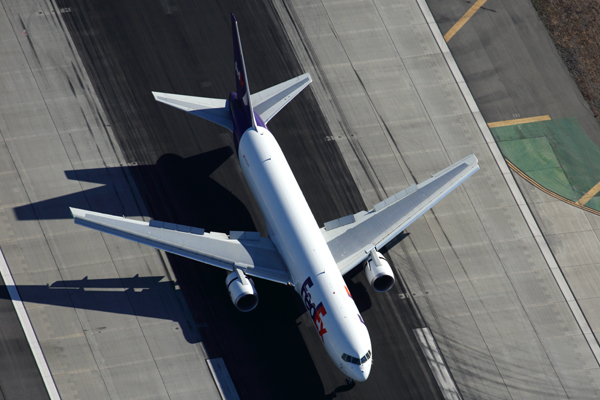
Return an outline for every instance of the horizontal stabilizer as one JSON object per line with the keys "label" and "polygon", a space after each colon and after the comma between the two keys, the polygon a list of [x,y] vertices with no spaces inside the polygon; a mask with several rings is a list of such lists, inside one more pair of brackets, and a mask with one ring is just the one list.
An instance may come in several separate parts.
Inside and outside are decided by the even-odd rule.
{"label": "horizontal stabilizer", "polygon": [[321,231],[342,274],[345,274],[367,258],[370,250],[374,247],[379,250],[403,231],[413,222],[427,211],[479,169],[477,158],[472,154],[449,167],[437,173],[420,184],[414,185],[379,203],[370,211],[362,211],[356,214],[328,222]]}
{"label": "horizontal stabilizer", "polygon": [[152,92],[154,96],[155,100],[190,113],[197,116],[217,124],[233,131],[233,125],[227,100],[172,94],[157,92]]}
{"label": "horizontal stabilizer", "polygon": [[306,73],[302,75],[262,91],[251,95],[252,102],[254,111],[260,116],[262,120],[266,123],[276,115],[282,108],[302,91],[306,87],[313,81],[309,73]]}
{"label": "horizontal stabilizer", "polygon": [[76,224],[127,239],[188,258],[231,271],[236,267],[245,271],[248,275],[284,284],[291,282],[291,276],[279,253],[270,239],[261,237],[255,232],[233,232],[229,235],[222,233],[206,233],[203,229],[170,223],[157,221],[146,222],[103,214],[75,208],[70,208]]}

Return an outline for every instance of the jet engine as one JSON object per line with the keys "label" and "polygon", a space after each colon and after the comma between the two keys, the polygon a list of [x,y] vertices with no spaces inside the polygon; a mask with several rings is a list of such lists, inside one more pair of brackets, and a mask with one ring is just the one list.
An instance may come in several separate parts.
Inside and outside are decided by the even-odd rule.
{"label": "jet engine", "polygon": [[258,305],[258,294],[254,286],[252,279],[247,277],[244,272],[237,268],[233,272],[229,273],[226,279],[226,284],[232,301],[238,310],[245,312],[253,310]]}
{"label": "jet engine", "polygon": [[394,285],[395,281],[393,271],[383,255],[374,249],[372,249],[365,265],[365,273],[372,288],[378,292],[386,292]]}

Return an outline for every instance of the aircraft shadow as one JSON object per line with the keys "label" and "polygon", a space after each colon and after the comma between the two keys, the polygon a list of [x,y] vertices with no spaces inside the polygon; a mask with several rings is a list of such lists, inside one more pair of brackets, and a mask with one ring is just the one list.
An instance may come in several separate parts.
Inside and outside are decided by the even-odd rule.
{"label": "aircraft shadow", "polygon": [[[17,285],[16,288],[23,302],[97,311],[142,317],[169,320],[179,323],[180,328],[186,340],[191,343],[197,343],[201,341],[197,328],[185,306],[185,301],[180,290],[176,290],[175,283],[160,276],[140,277],[136,275],[131,278],[109,279],[90,279],[86,277],[80,280],[57,281],[51,284],[43,285]],[[10,299],[9,292],[12,288],[4,285],[0,291],[0,298]]]}
{"label": "aircraft shadow", "polygon": [[[187,224],[211,230],[227,228],[243,230],[253,230],[254,226],[251,218],[242,202],[229,191],[210,178],[211,174],[225,162],[234,153],[230,147],[223,147],[187,158],[172,154],[162,155],[155,165],[84,169],[65,171],[66,179],[82,182],[82,186],[93,184],[104,185],[74,193],[16,207],[12,210],[18,220],[44,220],[72,218],[69,207],[81,208],[119,216],[142,216],[138,206],[120,193],[131,192],[129,174],[134,178],[147,208],[147,216],[158,219]],[[159,201],[155,196],[168,197],[168,201]],[[193,215],[188,210],[202,210]],[[222,212],[228,209],[237,211],[233,213]],[[152,204],[161,204],[161,207],[153,207]],[[169,205],[166,209],[163,204]],[[179,215],[188,211],[185,215]]]}

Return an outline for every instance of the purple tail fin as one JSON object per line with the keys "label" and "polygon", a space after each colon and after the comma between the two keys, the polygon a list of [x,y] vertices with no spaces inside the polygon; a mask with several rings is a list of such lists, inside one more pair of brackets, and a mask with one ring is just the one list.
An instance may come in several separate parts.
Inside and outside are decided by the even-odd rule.
{"label": "purple tail fin", "polygon": [[256,123],[252,106],[250,92],[248,84],[246,71],[240,39],[238,25],[235,16],[231,13],[232,30],[234,49],[234,56],[236,80],[236,84],[237,98],[243,108],[244,112],[254,128],[256,128]]}

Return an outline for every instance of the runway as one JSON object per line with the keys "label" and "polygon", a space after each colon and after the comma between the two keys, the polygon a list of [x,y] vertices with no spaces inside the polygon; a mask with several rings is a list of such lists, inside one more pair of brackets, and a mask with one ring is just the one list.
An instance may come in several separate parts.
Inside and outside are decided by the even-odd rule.
{"label": "runway", "polygon": [[[445,398],[414,333],[417,328],[430,327],[463,398],[595,398],[599,369],[592,361],[532,239],[447,66],[417,3],[378,3],[228,2],[157,1],[103,2],[82,1],[32,4],[25,7],[4,6],[28,66],[20,69],[31,73],[42,100],[23,99],[46,110],[56,133],[44,130],[46,120],[23,127],[11,122],[2,132],[15,166],[9,169],[11,186],[22,186],[17,201],[0,193],[14,236],[0,240],[63,398],[219,398],[205,360],[222,358],[240,398]],[[233,89],[229,11],[233,9],[239,22],[252,91],[258,91],[309,70],[316,82],[268,124],[286,155],[319,224],[364,209],[474,151],[483,170],[413,225],[388,253],[401,281],[388,294],[374,294],[360,272],[345,277],[372,336],[375,363],[369,381],[349,388],[327,356],[292,289],[267,282],[256,282],[261,302],[253,313],[240,314],[228,300],[224,272],[173,256],[164,259],[153,250],[75,228],[65,207],[69,205],[106,212],[200,226],[210,231],[265,230],[259,211],[240,173],[228,131],[154,102],[151,90],[220,98]],[[59,43],[68,31],[74,42]],[[564,259],[580,250],[568,247]]]}

